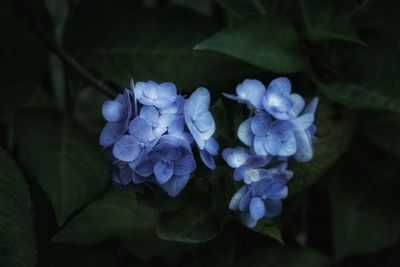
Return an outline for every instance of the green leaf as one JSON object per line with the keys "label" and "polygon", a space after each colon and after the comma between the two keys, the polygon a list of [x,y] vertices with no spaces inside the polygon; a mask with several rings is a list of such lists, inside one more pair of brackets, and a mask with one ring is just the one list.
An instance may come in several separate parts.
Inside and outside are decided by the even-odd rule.
{"label": "green leaf", "polygon": [[195,1],[179,0],[172,0],[169,2],[173,5],[180,6],[192,9],[196,11],[205,15],[212,15],[212,0],[199,0]]}
{"label": "green leaf", "polygon": [[307,37],[312,41],[318,43],[334,40],[341,41],[345,41],[363,45],[366,45],[359,37],[354,25],[342,14],[337,3],[331,0],[322,2],[318,0],[299,0],[303,15]]}
{"label": "green leaf", "polygon": [[317,82],[319,90],[332,100],[353,108],[376,109],[389,111],[400,112],[400,79],[397,72],[400,66],[400,49],[399,42],[389,35],[382,33],[371,33],[366,36],[365,40],[368,44],[368,47],[363,47],[353,51],[349,57],[344,57],[342,51],[338,50],[336,55],[331,56],[336,60],[337,68],[341,69],[343,74],[340,82],[330,84]]}
{"label": "green leaf", "polygon": [[226,10],[231,14],[232,14],[234,18],[241,19],[251,16],[259,15],[260,13],[256,6],[253,4],[252,0],[214,0],[214,1]]}
{"label": "green leaf", "polygon": [[222,229],[224,220],[215,208],[203,204],[205,203],[188,203],[187,205],[176,211],[167,213],[161,213],[157,229],[158,236],[162,239],[171,241],[175,241],[185,243],[199,243],[208,241],[216,237]]}
{"label": "green leaf", "polygon": [[33,229],[33,215],[31,203],[27,185],[18,168],[6,151],[0,148],[0,239],[0,266],[9,267],[13,266],[18,267],[26,267],[35,266],[36,258],[36,247]]}
{"label": "green leaf", "polygon": [[359,131],[372,142],[379,147],[400,157],[400,115],[396,113],[384,112],[364,112],[359,120],[360,122],[358,128]]}
{"label": "green leaf", "polygon": [[316,251],[306,247],[292,247],[277,245],[276,246],[261,248],[240,258],[239,258],[237,266],[239,267],[243,266],[244,267],[272,266],[289,267],[297,266],[318,267],[330,266],[331,264],[330,259]]}
{"label": "green leaf", "polygon": [[103,199],[97,200],[90,204],[80,213],[54,237],[54,242],[67,242],[85,245],[92,244],[112,237],[119,238],[127,249],[134,254],[140,256],[150,256],[167,253],[172,250],[178,248],[176,243],[164,241],[159,239],[156,234],[157,212],[144,205],[138,204],[133,192],[124,192],[112,191],[104,195]]}
{"label": "green leaf", "polygon": [[108,180],[107,173],[102,152],[99,146],[78,124],[69,118],[53,110],[28,109],[18,113],[15,124],[15,132],[18,155],[28,173],[35,177],[49,197],[55,210],[58,224],[64,223],[68,216],[90,200],[104,190]]}
{"label": "green leaf", "polygon": [[374,159],[369,159],[360,161],[360,158],[364,157],[366,153],[357,153],[354,160],[346,160],[341,167],[336,170],[332,176],[330,190],[332,213],[333,237],[333,246],[335,258],[339,260],[354,254],[369,253],[394,243],[400,236],[400,219],[398,211],[400,210],[400,203],[399,199],[400,191],[399,171],[398,167],[391,162],[380,162],[378,158],[384,158],[385,155],[380,155]]}
{"label": "green leaf", "polygon": [[175,83],[180,91],[190,91],[201,85],[213,90],[222,90],[228,80],[243,79],[251,73],[258,73],[262,71],[239,61],[218,53],[199,51],[193,51],[193,46],[208,36],[219,30],[219,26],[210,18],[191,11],[187,9],[175,8],[150,8],[144,9],[134,1],[124,0],[118,5],[109,5],[109,1],[103,0],[84,0],[72,12],[71,18],[67,24],[64,38],[67,49],[81,62],[88,68],[102,75],[104,79],[113,81],[123,86],[128,86],[130,78],[139,81],[154,80],[158,82],[171,81]]}
{"label": "green leaf", "polygon": [[3,0],[0,4],[0,31],[2,34],[2,42],[0,42],[0,86],[1,90],[0,99],[0,121],[7,121],[11,119],[12,114],[27,102],[30,98],[33,91],[37,88],[44,70],[48,55],[45,48],[30,29],[23,19],[18,17],[14,9],[14,1],[8,0]]}
{"label": "green leaf", "polygon": [[261,17],[245,20],[225,30],[219,32],[210,38],[196,45],[194,50],[210,50],[220,52],[231,56],[267,70],[280,73],[291,73],[300,71],[304,69],[307,63],[307,58],[300,50],[295,30],[288,20],[282,17],[274,16],[265,16]]}
{"label": "green leaf", "polygon": [[281,230],[279,226],[275,224],[273,225],[267,225],[265,221],[264,220],[257,223],[256,227],[250,229],[258,233],[262,234],[271,238],[277,241],[282,244],[284,243],[282,239]]}
{"label": "green leaf", "polygon": [[349,111],[343,110],[335,110],[333,106],[327,102],[321,100],[316,113],[317,137],[313,140],[314,156],[308,163],[296,163],[298,162],[289,163],[289,169],[294,172],[294,177],[289,183],[289,192],[293,194],[305,189],[306,188],[311,185],[324,175],[335,163],[338,159],[346,150],[349,145],[353,135],[354,129],[354,117]]}

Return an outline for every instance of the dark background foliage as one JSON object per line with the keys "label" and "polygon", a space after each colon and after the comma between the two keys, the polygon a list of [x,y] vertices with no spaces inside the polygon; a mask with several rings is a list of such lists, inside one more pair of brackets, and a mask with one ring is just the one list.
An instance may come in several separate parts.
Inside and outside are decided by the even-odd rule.
{"label": "dark background foliage", "polygon": [[[400,267],[400,168],[398,162],[400,155],[400,33],[399,0],[175,0],[1,0],[0,5],[0,201],[0,266],[97,266],[377,266]],[[291,163],[288,167],[296,173],[289,185],[290,195],[284,203],[284,212],[278,219],[259,223],[255,229],[246,229],[226,207],[235,189],[232,173],[219,158],[217,171],[199,170],[178,198],[171,199],[161,192],[136,196],[130,191],[116,191],[111,187],[109,171],[97,141],[103,123],[100,112],[102,102],[129,86],[129,79],[140,80],[173,81],[181,93],[189,93],[199,86],[210,88],[213,101],[212,111],[217,121],[217,137],[222,147],[237,145],[235,131],[247,112],[236,104],[221,98],[221,92],[233,92],[236,85],[245,78],[256,78],[266,82],[282,74],[292,79],[294,90],[309,98],[316,95],[321,99],[317,114],[318,137],[314,144],[315,156],[311,162],[304,164]]]}

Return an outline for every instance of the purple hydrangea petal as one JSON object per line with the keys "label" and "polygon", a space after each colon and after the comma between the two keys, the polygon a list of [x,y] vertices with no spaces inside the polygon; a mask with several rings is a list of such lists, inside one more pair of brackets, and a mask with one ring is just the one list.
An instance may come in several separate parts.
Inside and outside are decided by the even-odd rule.
{"label": "purple hydrangea petal", "polygon": [[156,163],[154,167],[154,172],[156,179],[159,184],[164,184],[172,177],[174,170],[174,164],[170,161],[160,161]]}
{"label": "purple hydrangea petal", "polygon": [[297,131],[304,131],[313,125],[314,121],[314,114],[310,113],[306,113],[292,120],[291,120],[294,126]]}
{"label": "purple hydrangea petal", "polygon": [[185,154],[179,159],[174,162],[175,165],[174,170],[174,174],[179,176],[184,175],[190,174],[192,172],[196,169],[196,163],[191,153],[185,152]]}
{"label": "purple hydrangea petal", "polygon": [[211,138],[206,141],[205,150],[212,155],[215,156],[217,155],[219,150],[219,145],[215,138]]}
{"label": "purple hydrangea petal", "polygon": [[128,167],[124,167],[126,168],[113,168],[112,177],[113,181],[116,183],[121,185],[126,186],[132,182],[132,170]]}
{"label": "purple hydrangea petal", "polygon": [[123,124],[118,122],[108,122],[102,130],[100,135],[99,142],[101,146],[106,147],[110,146],[111,145],[117,141],[126,131],[126,130]]}
{"label": "purple hydrangea petal", "polygon": [[141,150],[140,145],[139,147],[138,141],[135,137],[128,135],[124,135],[114,144],[113,151],[113,155],[118,159],[122,161],[129,162],[135,160],[138,156]]}
{"label": "purple hydrangea petal", "polygon": [[156,124],[158,122],[159,118],[159,113],[157,109],[153,106],[143,106],[140,111],[140,117],[146,119],[150,125]]}
{"label": "purple hydrangea petal", "polygon": [[280,138],[276,135],[270,135],[265,138],[264,139],[264,144],[263,142],[264,147],[268,153],[274,156],[278,155],[278,154],[282,147],[282,144]]}
{"label": "purple hydrangea petal", "polygon": [[171,197],[175,197],[181,192],[188,182],[190,177],[190,175],[176,176],[177,175],[173,176],[169,180],[169,181],[159,186]]}
{"label": "purple hydrangea petal", "polygon": [[268,155],[268,152],[265,147],[264,144],[266,137],[262,136],[256,136],[254,139],[253,147],[254,151],[257,155],[264,155],[264,156]]}
{"label": "purple hydrangea petal", "polygon": [[112,101],[108,100],[104,102],[102,108],[102,114],[105,120],[106,120],[109,122],[117,122],[122,120],[123,116],[123,108],[122,104],[116,101]]}
{"label": "purple hydrangea petal", "polygon": [[281,213],[282,209],[282,201],[278,199],[272,200],[274,199],[268,199],[265,203],[265,209],[266,207],[265,213],[265,217],[268,218],[273,218],[277,216]]}
{"label": "purple hydrangea petal", "polygon": [[304,98],[299,95],[299,94],[294,93],[289,96],[289,97],[293,104],[291,109],[288,112],[289,116],[294,118],[298,116],[304,108],[305,104]]}
{"label": "purple hydrangea petal", "polygon": [[177,95],[177,91],[176,87],[173,83],[169,82],[163,82],[165,83],[161,83],[158,87],[159,98],[161,101],[161,99],[165,101],[165,105],[163,101],[163,103],[158,103],[157,107],[160,108],[165,108],[171,105],[172,105],[175,100]]}
{"label": "purple hydrangea petal", "polygon": [[199,114],[196,115],[194,119],[194,123],[201,133],[208,131],[211,127],[214,127],[215,129],[215,123],[211,113],[207,110],[208,111],[204,111]]}
{"label": "purple hydrangea petal", "polygon": [[207,151],[205,150],[201,150],[199,151],[201,159],[206,166],[210,169],[212,169],[212,170],[216,168],[216,164],[215,164],[213,156]]}
{"label": "purple hydrangea petal", "polygon": [[136,172],[140,175],[144,177],[148,177],[152,175],[154,170],[154,165],[155,165],[152,161],[148,160],[144,160],[146,161],[141,162],[135,169]]}
{"label": "purple hydrangea petal", "polygon": [[262,101],[264,96],[266,92],[265,86],[258,80],[251,79],[247,79],[243,82],[241,87],[237,87],[237,92],[239,96],[244,97],[241,95],[245,95],[245,99],[247,99],[252,105],[258,109],[262,109],[263,105]]}
{"label": "purple hydrangea petal", "polygon": [[247,193],[243,195],[243,196],[239,202],[239,209],[241,212],[245,212],[249,211],[251,199],[252,199],[250,190]]}
{"label": "purple hydrangea petal", "polygon": [[292,85],[289,79],[285,77],[280,77],[271,81],[267,88],[268,92],[273,93],[279,94],[288,95],[290,94]]}
{"label": "purple hydrangea petal", "polygon": [[294,128],[292,122],[288,121],[277,121],[275,122],[274,122],[271,128],[270,134],[275,136],[280,140],[286,140],[292,135]]}
{"label": "purple hydrangea petal", "polygon": [[223,158],[231,168],[237,168],[244,164],[246,161],[250,156],[247,150],[241,147],[236,147],[235,149],[229,148],[225,149],[223,152]]}
{"label": "purple hydrangea petal", "polygon": [[241,214],[242,220],[245,225],[250,228],[254,228],[257,225],[258,221],[258,220],[253,219],[249,212],[246,212]]}
{"label": "purple hydrangea petal", "polygon": [[304,110],[303,113],[304,114],[308,113],[315,114],[318,104],[319,100],[318,97],[314,97],[307,105]]}
{"label": "purple hydrangea petal", "polygon": [[265,205],[263,199],[256,197],[257,198],[253,198],[250,203],[250,213],[251,217],[255,220],[258,220],[264,217],[266,211],[265,209]]}
{"label": "purple hydrangea petal", "polygon": [[144,177],[138,174],[133,172],[132,177],[132,182],[137,185],[145,183],[147,181],[148,181],[147,177]]}
{"label": "purple hydrangea petal", "polygon": [[295,131],[294,134],[296,140],[297,148],[296,153],[295,151],[294,157],[297,161],[302,162],[306,162],[312,159],[313,155],[313,151],[312,146],[311,139],[305,131]]}

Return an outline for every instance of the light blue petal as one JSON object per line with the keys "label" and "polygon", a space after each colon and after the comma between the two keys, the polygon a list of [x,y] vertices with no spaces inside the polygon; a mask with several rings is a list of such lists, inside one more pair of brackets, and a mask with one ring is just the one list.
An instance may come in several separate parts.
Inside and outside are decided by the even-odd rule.
{"label": "light blue petal", "polygon": [[318,97],[314,97],[307,105],[303,112],[303,114],[309,113],[314,114],[315,114],[318,104],[319,100]]}
{"label": "light blue petal", "polygon": [[261,155],[266,156],[269,154],[267,150],[266,149],[264,144],[266,137],[262,136],[257,136],[254,138],[254,142],[253,147],[254,151],[257,155]]}
{"label": "light blue petal", "polygon": [[312,159],[313,155],[313,152],[311,140],[305,131],[297,131],[294,133],[295,137],[297,146],[296,154],[295,152],[294,157],[297,161],[302,162],[306,162]]}
{"label": "light blue petal", "polygon": [[237,101],[240,101],[241,99],[235,95],[226,93],[223,93],[223,96],[229,99]]}
{"label": "light blue petal", "polygon": [[123,108],[122,104],[116,101],[112,101],[108,100],[104,102],[102,108],[102,114],[105,120],[106,120],[109,122],[117,122],[122,120],[123,116]]}
{"label": "light blue petal", "polygon": [[255,220],[258,220],[265,216],[265,208],[264,201],[260,198],[257,197],[252,199],[250,205],[250,213],[251,217]]}
{"label": "light blue petal", "polygon": [[251,146],[253,142],[254,136],[251,130],[251,118],[250,118],[241,123],[241,124],[238,129],[238,133],[237,134],[239,139],[245,144],[249,146]]}
{"label": "light blue petal", "polygon": [[154,167],[154,172],[156,179],[159,184],[164,184],[172,177],[174,169],[174,164],[170,161],[160,161],[156,163]]}
{"label": "light blue petal", "polygon": [[190,177],[190,175],[186,175],[182,176],[174,176],[166,183],[159,186],[171,197],[175,197],[181,192],[188,182]]}
{"label": "light blue petal", "polygon": [[184,130],[184,124],[185,122],[183,116],[176,116],[171,122],[169,126],[168,131],[171,135],[178,136],[182,135],[181,134]]}
{"label": "light blue petal", "polygon": [[160,108],[164,108],[172,104],[175,100],[177,96],[177,91],[176,87],[173,83],[169,82],[163,82],[165,83],[161,83],[158,87],[159,93],[159,98],[167,100],[169,104],[166,106],[157,106]]}
{"label": "light blue petal", "polygon": [[269,130],[271,125],[271,117],[268,115],[264,113],[260,113],[251,119],[251,123],[250,125],[252,133],[257,136],[265,136]]}
{"label": "light blue petal", "polygon": [[282,147],[282,144],[278,136],[276,135],[268,135],[264,140],[263,144],[266,151],[270,154],[274,156],[278,155],[278,154]]}
{"label": "light blue petal", "polygon": [[202,87],[199,88],[195,90],[186,102],[184,106],[184,113],[192,118],[197,114],[198,114],[204,111],[208,110],[208,109],[210,105],[210,96],[209,92],[206,88]]}
{"label": "light blue petal", "polygon": [[141,150],[138,144],[138,140],[134,137],[129,135],[124,135],[114,144],[113,149],[113,155],[118,159],[122,161],[129,162],[135,160],[138,156]]}
{"label": "light blue petal", "polygon": [[242,97],[239,91],[243,92],[247,99],[252,105],[258,109],[262,109],[263,108],[263,104],[262,102],[264,94],[265,96],[266,91],[265,86],[258,80],[250,79],[246,79],[242,84],[242,88],[239,90],[237,89],[239,95]]}
{"label": "light blue petal", "polygon": [[219,146],[218,142],[213,138],[211,138],[206,141],[205,150],[212,155],[216,156],[218,154]]}
{"label": "light blue petal", "polygon": [[289,79],[285,77],[280,77],[271,81],[271,82],[268,86],[267,90],[271,93],[275,93],[279,94],[288,95],[290,94],[292,85]]}
{"label": "light blue petal", "polygon": [[100,135],[99,142],[101,146],[106,147],[110,146],[111,145],[119,139],[126,131],[125,127],[124,127],[123,123],[117,122],[108,122],[102,130]]}
{"label": "light blue petal", "polygon": [[270,134],[275,136],[280,140],[286,140],[293,134],[294,128],[292,123],[293,122],[285,120],[287,121],[275,121],[272,126],[271,129]]}
{"label": "light blue petal", "polygon": [[194,119],[194,123],[201,133],[208,131],[211,127],[215,127],[215,123],[212,114],[208,111],[204,111],[200,113],[195,115]]}
{"label": "light blue petal", "polygon": [[143,106],[140,111],[140,117],[146,119],[150,125],[156,124],[158,121],[159,117],[159,113],[155,107],[153,106]]}
{"label": "light blue petal", "polygon": [[229,209],[234,210],[238,210],[239,208],[239,204],[244,195],[247,193],[248,189],[249,188],[245,185],[246,186],[241,187],[233,196],[230,201],[229,205]]}
{"label": "light blue petal", "polygon": [[304,108],[305,104],[304,98],[299,95],[300,94],[293,93],[289,97],[293,104],[292,107],[288,112],[289,116],[293,118],[297,117]]}
{"label": "light blue petal", "polygon": [[292,134],[288,139],[281,144],[281,147],[278,153],[279,156],[283,156],[286,157],[294,155],[297,149],[296,139],[295,138],[294,134]]}
{"label": "light blue petal", "polygon": [[254,228],[257,225],[258,221],[258,220],[253,219],[249,212],[245,213],[241,215],[243,223],[248,227],[250,228]]}
{"label": "light blue petal", "polygon": [[141,142],[144,143],[148,142],[151,137],[152,133],[152,128],[148,122],[144,119],[140,117],[135,117],[137,118],[133,119],[129,125],[129,133]]}
{"label": "light blue petal", "polygon": [[297,118],[291,120],[297,132],[298,131],[304,131],[310,127],[311,127],[314,122],[314,114],[310,113],[305,113],[305,114],[300,116]]}
{"label": "light blue petal", "polygon": [[148,177],[152,175],[153,174],[154,166],[155,165],[152,161],[148,160],[144,160],[146,161],[141,162],[135,169],[136,172],[140,175],[144,177]]}

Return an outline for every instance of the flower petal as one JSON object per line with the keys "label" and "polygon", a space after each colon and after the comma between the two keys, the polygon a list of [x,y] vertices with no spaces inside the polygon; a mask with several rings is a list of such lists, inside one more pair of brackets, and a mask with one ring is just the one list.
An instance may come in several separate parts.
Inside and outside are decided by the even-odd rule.
{"label": "flower petal", "polygon": [[264,113],[260,113],[251,119],[251,125],[250,125],[252,133],[257,136],[265,136],[269,130],[271,125],[271,117],[268,115]]}
{"label": "flower petal", "polygon": [[148,160],[145,160],[139,164],[135,169],[136,172],[140,175],[144,177],[148,177],[152,175],[154,170],[154,165],[155,165],[152,161]]}
{"label": "flower petal", "polygon": [[190,175],[185,175],[181,176],[172,176],[170,180],[164,184],[161,184],[160,187],[171,197],[175,197],[181,192],[188,182],[190,177]]}
{"label": "flower petal", "polygon": [[159,184],[163,184],[165,183],[172,177],[174,169],[174,164],[170,161],[160,161],[156,163],[154,167],[154,172],[156,179]]}
{"label": "flower petal", "polygon": [[138,140],[134,137],[129,135],[124,135],[114,144],[113,151],[113,155],[118,159],[122,161],[129,162],[135,160],[138,156],[141,150],[138,144]]}
{"label": "flower petal", "polygon": [[268,218],[272,218],[277,216],[281,213],[282,209],[282,201],[278,199],[275,200],[271,199],[267,199],[267,200],[265,203],[265,217]]}
{"label": "flower petal", "polygon": [[244,195],[248,192],[248,188],[246,184],[245,186],[241,187],[233,196],[230,201],[229,205],[229,209],[234,210],[240,209],[239,208],[239,204]]}
{"label": "flower petal", "polygon": [[291,109],[288,112],[289,115],[294,118],[298,116],[303,109],[305,105],[305,101],[304,100],[299,94],[294,93],[289,96],[289,97],[293,104]]}
{"label": "flower petal", "polygon": [[319,100],[318,97],[314,97],[307,105],[303,112],[303,114],[309,113],[314,114],[315,114],[318,104]]}
{"label": "flower petal", "polygon": [[256,136],[254,139],[253,147],[254,151],[257,155],[262,155],[266,156],[268,155],[268,151],[265,148],[264,144],[266,137],[262,136]]}
{"label": "flower petal", "polygon": [[196,169],[196,163],[194,159],[192,154],[188,152],[185,152],[183,156],[174,162],[175,165],[174,170],[174,174],[179,176],[184,175],[190,174],[192,172]]}
{"label": "flower petal", "polygon": [[271,82],[268,86],[267,90],[271,93],[274,93],[286,95],[290,94],[292,85],[289,79],[285,77],[280,77],[271,81]]}
{"label": "flower petal", "polygon": [[314,114],[310,113],[306,113],[306,114],[299,116],[299,117],[292,120],[291,120],[294,126],[297,131],[304,131],[310,127],[311,127],[314,122]]}
{"label": "flower petal", "polygon": [[151,137],[152,133],[152,128],[150,124],[144,119],[140,117],[135,117],[137,118],[133,119],[129,125],[129,134],[130,134],[135,137],[141,142],[143,143],[147,143]]}
{"label": "flower petal", "polygon": [[207,151],[205,150],[199,150],[200,156],[204,164],[210,169],[214,170],[216,168],[216,164],[215,164],[213,156]]}
{"label": "flower petal", "polygon": [[212,155],[216,156],[218,154],[219,146],[218,142],[213,138],[211,138],[206,141],[205,150]]}
{"label": "flower petal", "polygon": [[99,142],[101,146],[106,147],[112,145],[119,138],[124,134],[127,129],[124,127],[123,123],[117,122],[108,122],[102,130],[100,135]]}
{"label": "flower petal", "polygon": [[265,87],[259,80],[251,79],[246,79],[242,84],[242,89],[241,89],[247,97],[247,99],[252,105],[258,109],[262,109],[263,108],[263,104],[262,102],[264,94],[265,96],[266,91]]}
{"label": "flower petal", "polygon": [[194,119],[194,123],[201,133],[208,131],[209,129],[213,127],[215,128],[215,123],[212,114],[207,110],[195,115]]}
{"label": "flower petal", "polygon": [[238,130],[237,134],[239,139],[245,144],[249,146],[251,146],[253,142],[254,136],[251,130],[251,119],[248,119],[241,123],[241,124],[238,129]]}
{"label": "flower petal", "polygon": [[302,162],[306,162],[312,159],[313,155],[313,151],[312,146],[311,139],[308,135],[306,131],[295,131],[294,135],[296,140],[297,148],[296,152],[294,155],[294,157],[297,161]]}
{"label": "flower petal", "polygon": [[279,156],[283,156],[286,157],[294,155],[297,149],[296,140],[294,134],[292,134],[288,139],[281,144],[281,147],[278,153]]}
{"label": "flower petal", "polygon": [[140,111],[140,117],[146,119],[150,125],[156,124],[158,121],[159,117],[159,113],[157,109],[153,106],[143,106]]}
{"label": "flower petal", "polygon": [[122,120],[123,116],[123,108],[122,104],[116,101],[115,101],[108,100],[104,102],[102,108],[102,114],[105,120],[106,120],[109,122],[117,122]]}
{"label": "flower petal", "polygon": [[279,152],[282,146],[281,142],[278,136],[276,135],[268,135],[264,140],[264,144],[263,142],[264,147],[268,153],[274,156],[276,156]]}
{"label": "flower petal", "polygon": [[284,121],[275,121],[272,126],[271,129],[270,134],[275,136],[280,140],[286,140],[292,135],[294,128],[294,127],[291,121],[286,121],[288,120]]}
{"label": "flower petal", "polygon": [[250,203],[250,213],[251,217],[255,220],[258,220],[265,216],[265,206],[264,202],[261,198],[255,197],[257,198],[253,198]]}

